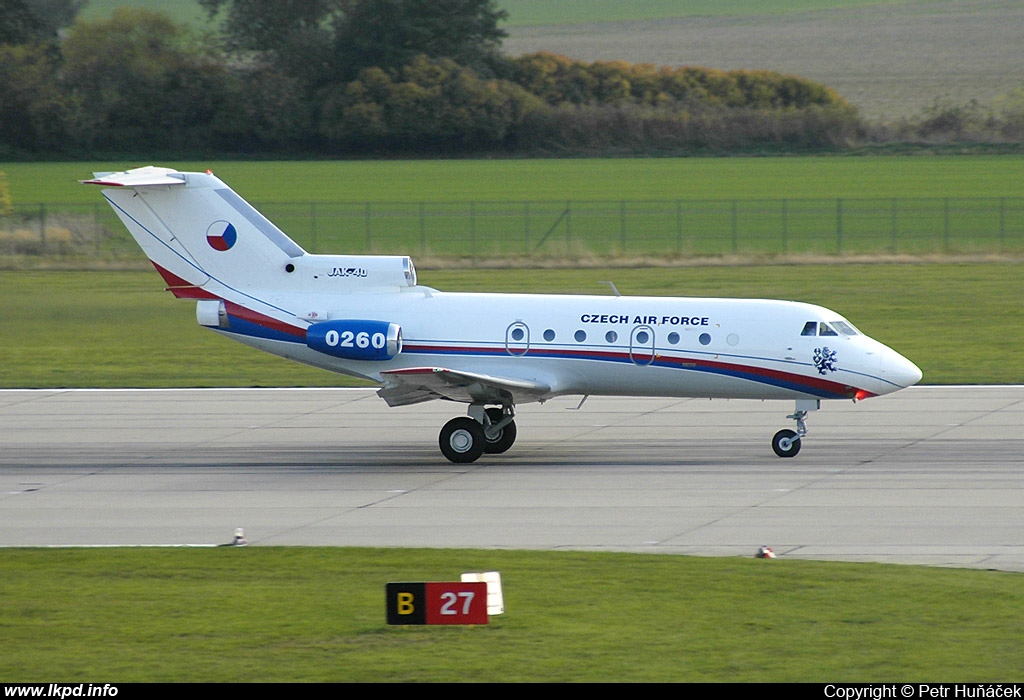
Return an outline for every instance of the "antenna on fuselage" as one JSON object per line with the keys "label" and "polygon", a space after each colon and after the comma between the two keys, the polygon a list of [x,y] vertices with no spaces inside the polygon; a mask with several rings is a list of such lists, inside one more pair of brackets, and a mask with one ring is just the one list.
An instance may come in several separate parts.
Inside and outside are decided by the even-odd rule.
{"label": "antenna on fuselage", "polygon": [[610,281],[602,281],[601,284],[606,284],[610,286],[613,292],[616,297],[620,297],[621,295],[614,282]]}

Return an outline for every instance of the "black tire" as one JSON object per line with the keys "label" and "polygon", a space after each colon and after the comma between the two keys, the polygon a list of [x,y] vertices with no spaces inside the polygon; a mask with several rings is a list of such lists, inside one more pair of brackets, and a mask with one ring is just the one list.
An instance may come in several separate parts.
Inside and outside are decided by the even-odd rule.
{"label": "black tire", "polygon": [[802,442],[795,431],[787,429],[783,429],[776,433],[772,440],[772,446],[773,450],[779,457],[786,458],[790,458],[795,456],[800,452]]}
{"label": "black tire", "polygon": [[475,461],[483,454],[486,441],[482,425],[471,418],[465,417],[460,417],[451,420],[443,426],[439,436],[439,447],[444,456],[453,463],[470,463]]}
{"label": "black tire", "polygon": [[[489,433],[485,428],[484,432],[485,436],[484,452],[491,454],[498,454],[506,452],[514,443],[517,435],[516,422],[512,421],[495,433]],[[491,423],[496,424],[503,420],[504,416],[502,410],[498,408],[487,408],[486,413]]]}

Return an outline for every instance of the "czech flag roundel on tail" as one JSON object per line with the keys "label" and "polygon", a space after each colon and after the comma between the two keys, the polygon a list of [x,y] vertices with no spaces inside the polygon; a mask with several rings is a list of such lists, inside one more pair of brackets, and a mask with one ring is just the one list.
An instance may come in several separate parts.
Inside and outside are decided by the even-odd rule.
{"label": "czech flag roundel on tail", "polygon": [[237,233],[235,227],[230,223],[226,221],[216,221],[207,229],[207,241],[212,248],[218,251],[227,251],[234,245],[237,240]]}

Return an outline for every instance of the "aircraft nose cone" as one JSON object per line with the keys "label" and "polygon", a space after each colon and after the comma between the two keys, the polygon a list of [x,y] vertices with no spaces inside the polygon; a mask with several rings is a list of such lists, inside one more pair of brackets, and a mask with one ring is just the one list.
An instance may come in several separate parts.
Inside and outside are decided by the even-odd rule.
{"label": "aircraft nose cone", "polygon": [[901,388],[905,388],[914,385],[922,379],[923,375],[922,371],[912,362],[896,352],[892,352],[883,362],[883,372],[886,378],[896,384]]}

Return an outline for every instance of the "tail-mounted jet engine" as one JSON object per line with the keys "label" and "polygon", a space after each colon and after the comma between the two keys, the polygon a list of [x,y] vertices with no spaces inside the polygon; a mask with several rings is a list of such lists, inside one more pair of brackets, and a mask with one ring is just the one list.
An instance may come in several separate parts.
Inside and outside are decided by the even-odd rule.
{"label": "tail-mounted jet engine", "polygon": [[345,359],[377,361],[390,360],[402,351],[402,332],[398,324],[381,321],[365,320],[332,320],[313,324],[307,329],[306,340],[307,346],[316,351]]}

